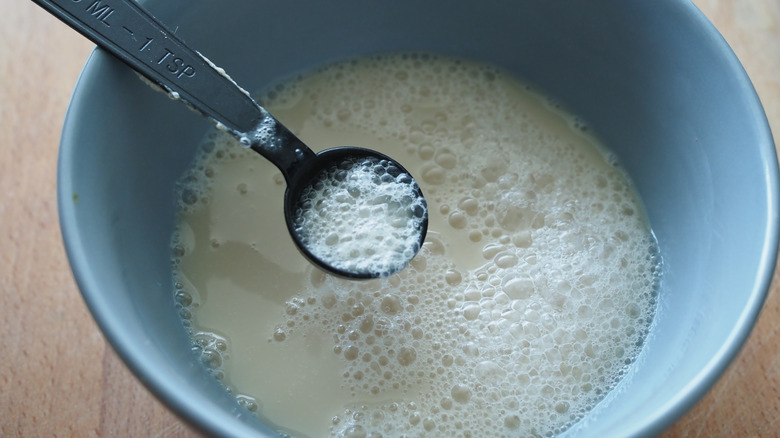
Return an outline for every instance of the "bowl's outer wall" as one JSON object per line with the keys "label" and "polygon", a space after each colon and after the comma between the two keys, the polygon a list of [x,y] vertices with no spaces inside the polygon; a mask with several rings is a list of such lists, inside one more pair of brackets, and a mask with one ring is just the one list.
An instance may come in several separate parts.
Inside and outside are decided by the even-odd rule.
{"label": "bowl's outer wall", "polygon": [[[652,435],[673,422],[707,390],[740,348],[763,302],[774,267],[777,241],[777,161],[766,119],[748,78],[723,39],[690,2],[669,0],[576,2],[552,0],[510,1],[303,1],[151,0],[143,3],[181,36],[250,90],[314,66],[349,56],[385,51],[414,50],[456,55],[497,64],[553,95],[590,124],[632,176],[642,197],[662,251],[664,271],[657,318],[641,356],[622,383],[571,433],[579,436]],[[76,279],[91,310],[110,342],[139,378],[174,411],[208,433],[218,435],[272,434],[269,428],[239,409],[194,360],[173,303],[169,251],[174,214],[173,188],[210,123],[141,83],[129,69],[99,50],[89,60],[76,89],[63,131],[59,181],[59,198],[64,239]]]}

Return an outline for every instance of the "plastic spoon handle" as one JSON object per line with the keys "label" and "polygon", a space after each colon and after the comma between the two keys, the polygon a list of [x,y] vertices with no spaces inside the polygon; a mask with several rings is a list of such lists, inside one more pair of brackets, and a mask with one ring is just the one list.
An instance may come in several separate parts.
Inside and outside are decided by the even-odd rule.
{"label": "plastic spoon handle", "polygon": [[[277,166],[289,182],[300,166],[301,162],[314,156],[313,152],[258,104],[226,75],[199,53],[187,46],[147,11],[132,0],[32,0],[65,23],[79,32],[129,65],[135,70],[205,115],[224,125],[227,129]],[[263,136],[269,141],[256,141],[252,136],[261,125],[272,134]]]}

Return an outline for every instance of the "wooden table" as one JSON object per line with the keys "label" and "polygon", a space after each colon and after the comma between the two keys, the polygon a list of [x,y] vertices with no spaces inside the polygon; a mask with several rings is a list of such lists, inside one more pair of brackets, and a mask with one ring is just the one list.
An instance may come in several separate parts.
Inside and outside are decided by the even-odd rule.
{"label": "wooden table", "polygon": [[[88,312],[72,279],[59,232],[55,191],[57,148],[62,122],[73,86],[93,45],[27,0],[3,0],[3,12],[0,16],[0,188],[0,348],[0,436],[48,437],[53,436],[193,436],[197,435],[161,405],[131,375],[105,341]],[[780,436],[780,284],[776,272],[772,290],[756,327],[744,348],[720,381],[700,403],[663,436],[669,437],[686,436]],[[723,33],[747,69],[764,104],[773,129],[780,139],[780,0],[699,0],[695,2]]]}

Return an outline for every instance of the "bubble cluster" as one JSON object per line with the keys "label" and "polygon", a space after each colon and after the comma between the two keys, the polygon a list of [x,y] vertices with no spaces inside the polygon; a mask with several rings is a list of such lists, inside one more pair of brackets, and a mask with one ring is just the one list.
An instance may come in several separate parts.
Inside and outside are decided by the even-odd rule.
{"label": "bubble cluster", "polygon": [[[175,192],[178,209],[181,214],[190,213],[208,205],[210,193],[215,175],[215,167],[226,162],[246,157],[255,153],[244,148],[234,147],[238,144],[231,135],[221,131],[215,130],[208,133],[204,138],[199,148],[193,164],[177,181]],[[230,146],[225,145],[229,136]]]}
{"label": "bubble cluster", "polygon": [[[550,434],[562,431],[583,415],[615,385],[639,351],[654,309],[654,270],[643,273],[637,265],[625,273],[600,271],[582,266],[551,267],[549,263],[539,264],[549,254],[537,254],[537,261],[522,260],[520,248],[508,243],[480,268],[472,272],[460,271],[450,263],[445,245],[434,238],[426,244],[410,268],[395,277],[393,283],[365,285],[328,278],[311,293],[287,302],[286,322],[277,327],[273,342],[287,342],[312,326],[333,336],[332,353],[344,361],[343,381],[357,400],[394,393],[393,401],[382,405],[355,405],[340,415],[331,430],[332,436],[349,436],[348,430],[355,427],[387,436],[412,435],[433,431],[442,436],[484,436]],[[642,238],[640,248],[627,248],[626,252],[638,249],[651,262],[650,241]],[[512,258],[516,262],[498,266],[505,258]],[[384,420],[374,425],[372,419],[380,417]],[[637,285],[637,295],[628,293]]]}
{"label": "bubble cluster", "polygon": [[[364,282],[341,280],[311,268],[281,286],[289,290],[273,327],[255,333],[266,356],[302,344],[316,332],[322,361],[336,360],[340,372],[319,378],[337,379],[347,395],[322,394],[340,409],[316,434],[344,437],[445,436],[555,436],[580,419],[617,384],[639,353],[654,315],[661,267],[657,247],[634,189],[614,158],[603,150],[584,122],[566,113],[559,104],[492,67],[420,53],[362,58],[323,68],[270,89],[260,100],[292,130],[340,133],[347,140],[372,135],[380,151],[399,159],[417,179],[428,201],[430,220],[426,243],[405,269],[390,277]],[[203,181],[203,170],[224,160],[231,142],[209,139],[218,146],[192,170]],[[196,251],[183,243],[177,253],[182,260]],[[281,376],[285,369],[262,370],[262,363],[253,363],[261,372]],[[280,299],[269,292],[259,306]],[[209,304],[205,299],[197,309],[184,306],[196,314]],[[238,361],[236,352],[223,360]],[[212,287],[208,300],[218,300]],[[315,413],[299,412],[298,419]],[[275,269],[272,265],[247,269]],[[269,394],[255,393],[260,401]],[[297,431],[295,423],[283,426]]]}
{"label": "bubble cluster", "polygon": [[[198,330],[193,328],[193,315],[201,303],[184,289],[188,287],[177,281],[174,285],[175,292],[174,297],[176,307],[183,322],[190,335],[192,342],[192,352],[208,371],[212,375],[223,384],[228,393],[232,394],[239,405],[251,412],[258,412],[259,404],[256,398],[247,394],[237,393],[233,387],[226,382],[224,364],[230,357],[228,339],[214,332]],[[184,255],[185,250],[176,238],[174,245],[174,262]]]}
{"label": "bubble cluster", "polygon": [[294,232],[302,243],[315,257],[329,265],[350,273],[369,274],[375,277],[385,277],[401,270],[419,250],[427,208],[425,201],[419,194],[419,189],[412,177],[387,160],[372,157],[348,158],[322,170],[302,192],[293,213]]}

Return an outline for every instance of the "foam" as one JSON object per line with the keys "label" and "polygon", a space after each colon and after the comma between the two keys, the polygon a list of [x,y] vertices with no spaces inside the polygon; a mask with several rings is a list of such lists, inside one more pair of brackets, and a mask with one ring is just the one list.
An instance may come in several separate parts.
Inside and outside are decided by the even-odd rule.
{"label": "foam", "polygon": [[418,186],[411,177],[386,160],[374,157],[348,158],[321,171],[302,192],[293,216],[294,231],[301,243],[319,259],[329,265],[347,272],[371,275],[375,277],[386,277],[403,269],[419,250],[422,230],[427,208],[424,199],[418,195]]}
{"label": "foam", "polygon": [[[602,148],[583,121],[566,113],[559,104],[491,67],[427,55],[407,54],[359,59],[331,66],[272,88],[259,98],[282,122],[308,143],[368,144],[398,159],[418,179],[430,206],[428,238],[408,267],[389,278],[353,283],[321,273],[302,262],[288,274],[279,268],[293,265],[294,250],[279,243],[270,245],[274,231],[245,236],[236,216],[247,215],[253,223],[281,221],[281,205],[270,207],[256,196],[276,197],[283,189],[278,173],[257,163],[226,134],[216,134],[204,140],[208,150],[181,183],[181,224],[174,243],[178,303],[195,339],[221,355],[220,362],[210,352],[203,358],[228,387],[240,390],[259,414],[282,429],[309,436],[550,436],[560,433],[587,413],[619,381],[638,354],[655,310],[660,261],[637,195],[615,159]],[[230,258],[229,276],[216,267],[231,254],[244,258]],[[248,263],[244,245],[261,254]],[[196,193],[196,202],[184,197],[184,189]],[[235,322],[243,310],[249,315],[246,323]],[[299,364],[306,361],[316,364],[316,371]],[[227,349],[211,348],[224,341]]]}

